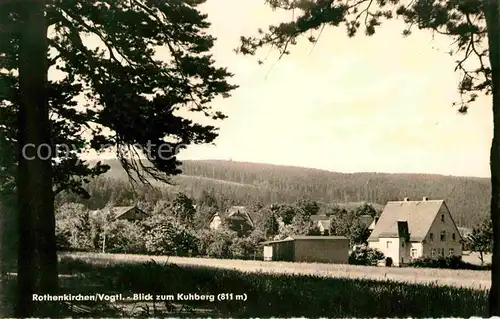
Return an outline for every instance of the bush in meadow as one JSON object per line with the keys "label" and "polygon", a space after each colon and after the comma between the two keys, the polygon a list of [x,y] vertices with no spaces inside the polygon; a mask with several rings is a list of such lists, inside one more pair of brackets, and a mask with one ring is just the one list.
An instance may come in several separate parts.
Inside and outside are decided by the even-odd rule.
{"label": "bush in meadow", "polygon": [[216,258],[232,258],[233,254],[231,247],[238,237],[236,232],[230,230],[225,227],[221,227],[221,228],[213,230],[202,230],[198,238],[199,238],[199,243],[198,248],[200,253],[205,256]]}
{"label": "bush in meadow", "polygon": [[91,222],[91,218],[88,210],[84,205],[76,203],[66,203],[58,208],[56,211],[56,238],[58,249],[65,250],[93,250],[93,243],[91,237],[91,231],[92,227]]}
{"label": "bush in meadow", "polygon": [[355,250],[350,254],[348,261],[349,264],[358,265],[373,266],[377,266],[378,262],[384,260],[385,258],[383,253],[375,249],[367,247],[362,247]]}
{"label": "bush in meadow", "polygon": [[490,270],[492,265],[485,265],[481,266],[472,264],[462,261],[461,256],[452,256],[450,257],[441,257],[436,259],[428,258],[418,258],[411,261],[408,265],[412,267],[423,268],[436,268],[451,269],[484,270]]}
{"label": "bush in meadow", "polygon": [[145,249],[148,254],[159,255],[167,255],[186,256],[194,253],[195,255],[198,245],[198,239],[190,230],[180,223],[174,217],[161,214],[157,214],[147,219],[142,223],[142,228],[144,236],[144,241]]}
{"label": "bush in meadow", "polygon": [[229,249],[231,250],[232,258],[241,259],[253,259],[258,257],[256,256],[260,254],[261,247],[259,243],[265,240],[264,233],[258,230],[255,230],[246,237],[238,237],[234,238],[232,243]]}
{"label": "bush in meadow", "polygon": [[146,253],[145,240],[140,226],[135,222],[131,222],[124,220],[116,220],[107,225],[105,232],[105,251],[115,253]]}

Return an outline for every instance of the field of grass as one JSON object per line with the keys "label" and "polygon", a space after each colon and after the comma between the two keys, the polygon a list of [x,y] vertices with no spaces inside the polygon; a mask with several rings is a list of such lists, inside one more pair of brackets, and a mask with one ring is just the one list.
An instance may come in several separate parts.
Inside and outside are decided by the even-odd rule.
{"label": "field of grass", "polygon": [[230,260],[206,258],[193,258],[158,256],[117,254],[79,253],[72,253],[71,256],[104,263],[110,262],[141,263],[153,260],[160,263],[169,262],[182,266],[196,266],[211,267],[221,269],[236,270],[248,273],[256,273],[308,275],[331,278],[369,279],[382,281],[389,280],[406,283],[435,284],[440,286],[461,287],[483,290],[488,290],[491,284],[490,271],[460,270],[423,268],[371,267],[364,266],[311,263],[269,262],[246,260]]}
{"label": "field of grass", "polygon": [[[488,290],[484,289],[443,286],[443,281],[420,283],[405,283],[403,275],[408,279],[413,275],[413,282],[423,278],[456,278],[457,274],[450,270],[364,267],[345,265],[307,264],[209,259],[77,253],[66,253],[59,256],[59,266],[61,293],[92,295],[103,294],[121,297],[113,301],[83,301],[61,302],[57,304],[59,311],[58,316],[69,317],[142,317],[146,316],[203,317],[263,317],[356,317],[360,318],[375,317],[487,317]],[[131,298],[135,294],[175,296],[169,301],[138,301]],[[178,298],[179,293],[213,296],[214,300],[185,301]],[[461,276],[467,283],[474,275],[481,276],[479,272],[460,271]],[[221,294],[226,297],[224,301],[217,299]]]}
{"label": "field of grass", "polygon": [[[73,316],[76,311],[88,311],[88,315],[100,315],[157,316],[168,315],[178,317],[182,316],[281,317],[301,316],[312,317],[456,317],[487,316],[487,291],[468,288],[445,287],[435,284],[413,284],[387,280],[379,280],[339,278],[328,278],[307,274],[268,273],[258,270],[250,272],[218,268],[205,264],[201,260],[196,264],[179,264],[180,258],[171,258],[169,263],[160,262],[167,258],[147,262],[149,257],[116,255],[65,254],[61,256],[60,267],[61,273],[73,274],[75,278],[69,277],[62,280],[65,291],[84,293],[121,293],[127,297],[135,293],[147,293],[164,295],[182,293],[194,293],[217,296],[222,293],[231,293],[235,296],[246,296],[246,300],[218,301],[198,301],[140,302],[127,300],[108,303],[107,307],[102,304],[85,305],[81,303],[72,306]],[[225,261],[234,264],[243,262],[237,261]],[[276,263],[274,267],[279,267],[282,263]],[[308,267],[303,263],[299,268]],[[91,309],[99,309],[97,313]]]}

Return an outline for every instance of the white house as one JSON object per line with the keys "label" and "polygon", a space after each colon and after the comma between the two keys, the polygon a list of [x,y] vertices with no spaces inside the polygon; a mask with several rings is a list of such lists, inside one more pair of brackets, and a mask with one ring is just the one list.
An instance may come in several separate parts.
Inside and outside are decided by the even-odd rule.
{"label": "white house", "polygon": [[368,239],[368,247],[377,249],[392,259],[394,267],[409,262],[413,259],[423,257],[437,258],[462,255],[462,238],[444,200],[429,200],[425,197],[420,201],[410,201],[407,197],[402,201],[392,201],[387,203],[371,234]]}
{"label": "white house", "polygon": [[329,216],[325,215],[312,215],[311,214],[310,219],[313,225],[317,227],[322,234],[329,234],[330,232],[330,220]]}
{"label": "white house", "polygon": [[215,213],[212,217],[209,222],[209,228],[213,230],[218,229],[223,223],[227,223],[230,229],[237,231],[246,232],[252,230],[255,226],[253,220],[251,216],[251,212],[244,206],[231,206],[227,211]]}

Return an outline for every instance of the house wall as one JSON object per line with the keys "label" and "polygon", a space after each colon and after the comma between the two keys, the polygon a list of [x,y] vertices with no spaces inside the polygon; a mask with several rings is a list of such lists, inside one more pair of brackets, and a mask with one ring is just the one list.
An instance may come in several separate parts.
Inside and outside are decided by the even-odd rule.
{"label": "house wall", "polygon": [[218,228],[222,225],[222,220],[219,215],[215,215],[212,220],[209,226],[209,228],[214,230]]}
{"label": "house wall", "polygon": [[402,264],[408,263],[411,259],[410,255],[411,243],[402,238],[400,238],[398,242],[399,244],[399,258],[397,263],[395,263],[399,266]]}
{"label": "house wall", "polygon": [[269,261],[273,260],[273,246],[271,245],[265,245],[263,248],[263,257],[264,261]]}
{"label": "house wall", "polygon": [[294,241],[295,262],[314,262],[337,263],[346,264],[348,263],[349,249],[349,239],[315,239],[313,240],[302,239]]}
{"label": "house wall", "polygon": [[405,247],[402,247],[402,241],[398,238],[379,238],[379,241],[369,242],[368,245],[371,248],[376,249],[380,251],[384,254],[386,258],[389,257],[392,259],[394,266],[399,266],[401,257],[405,258],[405,254],[404,250],[407,249],[407,243],[405,243]]}
{"label": "house wall", "polygon": [[[450,249],[453,249],[453,256],[462,256],[462,244],[460,240],[461,239],[457,228],[453,221],[452,217],[446,206],[442,205],[425,238],[423,245],[422,257],[438,258],[439,250],[444,249],[444,257],[450,257]],[[440,237],[442,231],[445,231],[445,239],[443,242]],[[440,219],[443,214],[444,216],[444,222]],[[455,235],[455,240],[452,239],[453,232]],[[433,235],[433,239],[431,239],[431,232]],[[433,250],[436,252],[433,256]]]}
{"label": "house wall", "polygon": [[316,226],[317,226],[320,232],[324,234],[329,234],[330,230],[330,227],[327,228],[322,225],[324,224],[320,222],[322,221],[318,221]]}
{"label": "house wall", "polygon": [[271,247],[272,245],[272,260],[275,261],[294,261],[294,243],[291,239],[290,241],[286,241],[275,243],[270,244]]}
{"label": "house wall", "polygon": [[419,258],[423,256],[423,244],[419,242],[411,242],[409,246],[409,251],[410,261],[413,259]]}

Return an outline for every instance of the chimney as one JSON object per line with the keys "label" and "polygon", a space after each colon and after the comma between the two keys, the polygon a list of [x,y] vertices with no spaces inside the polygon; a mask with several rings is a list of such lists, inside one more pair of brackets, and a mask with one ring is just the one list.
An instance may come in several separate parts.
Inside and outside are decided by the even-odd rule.
{"label": "chimney", "polygon": [[426,201],[428,200],[428,197],[422,197],[424,198],[421,200]]}
{"label": "chimney", "polygon": [[406,202],[410,200],[409,199],[408,197],[404,197],[404,201]]}

